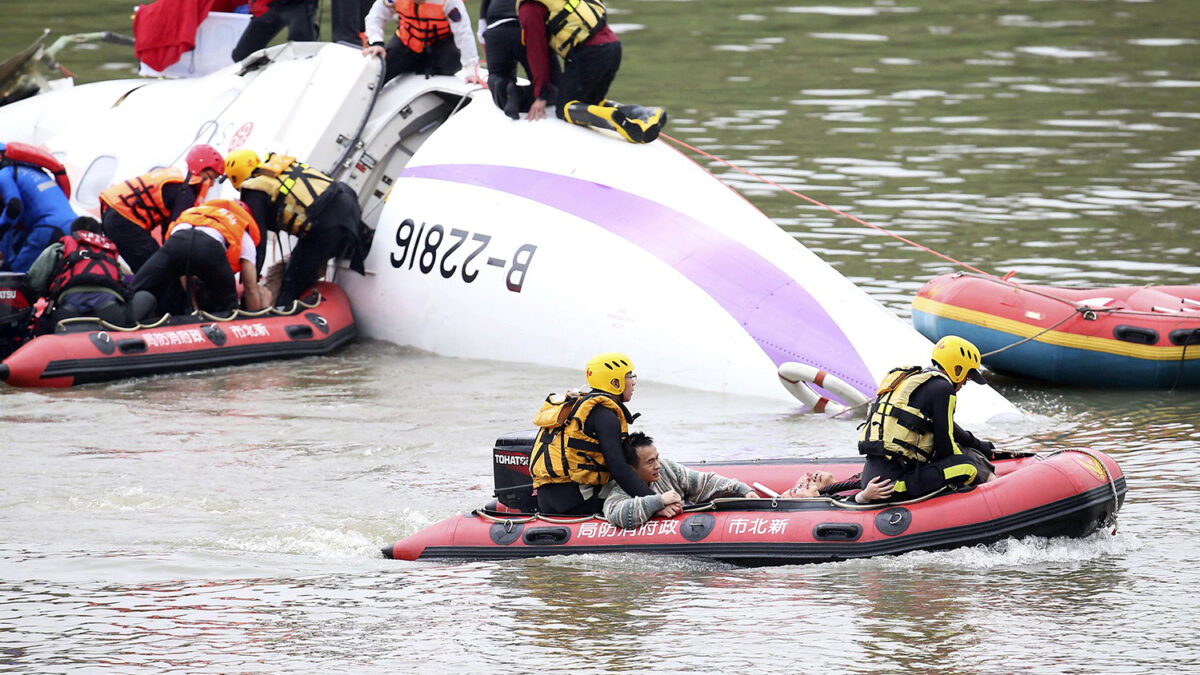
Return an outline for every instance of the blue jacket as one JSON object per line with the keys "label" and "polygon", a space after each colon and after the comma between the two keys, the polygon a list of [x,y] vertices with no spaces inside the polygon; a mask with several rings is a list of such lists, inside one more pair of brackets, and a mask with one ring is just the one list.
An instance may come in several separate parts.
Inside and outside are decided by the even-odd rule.
{"label": "blue jacket", "polygon": [[[53,178],[38,168],[16,164],[10,164],[0,168],[0,237],[0,252],[3,256],[1,269],[25,273],[43,249],[67,232],[76,216],[67,198]],[[10,218],[10,206],[18,205],[20,211]]]}

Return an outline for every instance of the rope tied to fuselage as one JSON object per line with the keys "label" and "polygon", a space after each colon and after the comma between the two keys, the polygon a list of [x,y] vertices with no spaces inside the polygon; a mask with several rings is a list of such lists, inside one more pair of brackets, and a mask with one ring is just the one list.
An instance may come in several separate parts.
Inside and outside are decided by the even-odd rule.
{"label": "rope tied to fuselage", "polygon": [[[1087,319],[1095,319],[1095,315],[1088,317],[1087,312],[1105,312],[1115,314],[1150,316],[1161,316],[1161,313],[1119,308],[1098,308],[1081,305],[1065,298],[1030,287],[1011,280],[1012,272],[1001,277],[987,272],[874,224],[787,187],[727,160],[664,133],[660,137],[689,150],[726,166],[783,192],[825,209],[863,226],[891,237],[907,245],[935,256],[978,275],[990,281],[1003,284],[1024,292],[1032,293],[1070,306],[1074,308],[1068,318],[1082,312]],[[985,355],[986,356],[1013,347],[1021,343],[1017,343]],[[1026,338],[1023,342],[1033,338]]]}

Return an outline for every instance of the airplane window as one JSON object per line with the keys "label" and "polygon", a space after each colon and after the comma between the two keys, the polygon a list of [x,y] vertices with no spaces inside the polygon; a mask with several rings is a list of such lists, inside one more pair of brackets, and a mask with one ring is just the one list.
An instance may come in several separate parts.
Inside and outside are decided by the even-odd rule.
{"label": "airplane window", "polygon": [[112,156],[103,155],[95,159],[84,173],[76,188],[75,201],[84,206],[89,207],[97,206],[99,194],[111,184],[113,175],[117,166],[117,159]]}

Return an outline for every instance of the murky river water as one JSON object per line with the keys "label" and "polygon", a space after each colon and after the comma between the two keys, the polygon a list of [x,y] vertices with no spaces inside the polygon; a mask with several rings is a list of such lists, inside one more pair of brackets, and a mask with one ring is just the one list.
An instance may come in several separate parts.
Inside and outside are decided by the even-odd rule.
{"label": "murky river water", "polygon": [[[575,372],[438,357],[367,341],[328,358],[50,391],[0,390],[0,670],[32,672],[103,669],[115,672],[448,671],[785,670],[804,672],[1200,672],[1195,622],[1200,505],[1200,399],[1195,392],[1102,392],[1001,380],[999,389],[1034,416],[1026,425],[987,431],[1007,445],[1046,450],[1088,447],[1116,456],[1131,485],[1118,530],[1081,541],[1028,540],[991,547],[823,565],[747,570],[666,557],[606,556],[464,564],[392,562],[379,557],[379,547],[488,498],[491,443],[498,434],[522,428],[545,392],[579,384]],[[613,96],[666,105],[672,110],[670,134],[802,193],[988,271],[1016,270],[1024,280],[1072,285],[1200,283],[1196,203],[1200,195],[1200,5],[1191,0],[929,0],[758,5],[730,0],[675,2],[612,2],[627,58]],[[803,415],[774,403],[665,387],[645,376],[634,403],[664,452],[676,458],[845,455],[853,446],[854,424]],[[916,288],[950,264],[701,158],[807,245],[903,316]],[[10,54],[46,26],[57,34],[104,29],[128,32],[128,3],[6,3],[0,48]],[[60,58],[84,80],[123,76],[133,68],[127,49],[69,48]]]}

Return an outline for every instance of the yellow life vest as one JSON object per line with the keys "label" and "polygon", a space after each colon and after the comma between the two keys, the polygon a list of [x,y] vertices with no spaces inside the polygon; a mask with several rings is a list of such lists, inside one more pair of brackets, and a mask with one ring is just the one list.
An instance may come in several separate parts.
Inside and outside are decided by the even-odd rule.
{"label": "yellow life vest", "polygon": [[597,438],[584,433],[584,427],[588,417],[597,405],[611,410],[616,413],[620,422],[622,442],[628,433],[628,425],[633,419],[628,410],[609,395],[601,392],[594,392],[575,398],[567,397],[556,403],[550,395],[534,420],[540,430],[535,440],[529,466],[535,489],[545,484],[573,482],[584,485],[605,485],[611,478]]}
{"label": "yellow life vest", "polygon": [[333,183],[333,179],[326,174],[298,161],[293,157],[271,154],[264,163],[254,170],[253,175],[242,183],[242,189],[257,190],[268,194],[275,208],[275,218],[279,229],[297,237],[304,237],[311,228],[311,221],[308,216],[308,210],[316,199]]}
{"label": "yellow life vest", "polygon": [[[602,0],[533,0],[546,6],[549,11],[546,32],[549,46],[566,60],[575,48],[593,36],[606,23],[606,9]],[[519,11],[520,4],[529,0],[518,0],[517,5]]]}
{"label": "yellow life vest", "polygon": [[932,421],[918,409],[910,405],[910,397],[916,388],[935,377],[941,377],[950,383],[950,378],[936,368],[924,369],[898,369],[891,372],[885,377],[879,394],[870,407],[867,419],[863,426],[858,446],[860,454],[881,456],[905,461],[927,462],[932,459],[934,432]]}

